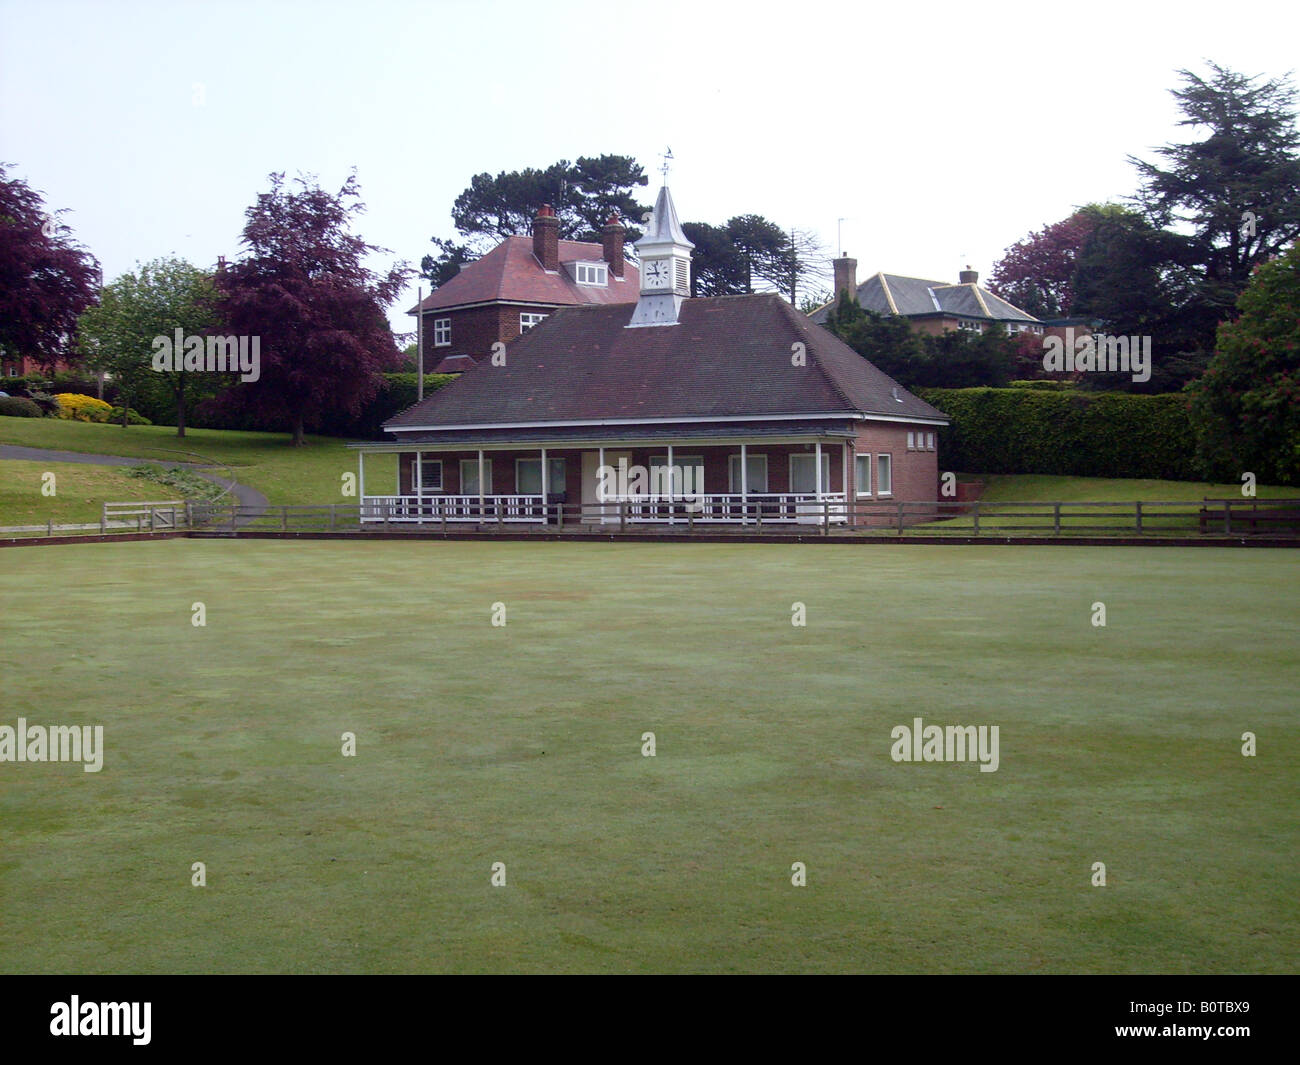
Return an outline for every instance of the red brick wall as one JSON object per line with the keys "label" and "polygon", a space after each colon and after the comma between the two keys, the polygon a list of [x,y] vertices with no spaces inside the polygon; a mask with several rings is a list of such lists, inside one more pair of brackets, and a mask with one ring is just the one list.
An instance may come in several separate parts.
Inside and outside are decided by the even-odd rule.
{"label": "red brick wall", "polygon": [[[489,357],[495,342],[507,343],[520,335],[520,312],[549,313],[555,308],[512,304],[492,304],[483,306],[447,311],[426,311],[424,315],[424,353],[426,370],[430,371],[444,358],[450,355],[469,355],[480,361]],[[434,346],[434,321],[442,318],[451,319],[451,344],[444,346]]]}
{"label": "red brick wall", "polygon": [[[930,502],[938,499],[938,427],[884,422],[862,422],[859,427],[855,453],[872,455],[872,474],[871,495],[862,500],[898,502]],[[892,478],[892,495],[882,497],[878,491],[876,454],[891,454]],[[908,448],[908,432],[917,433],[917,443],[925,444],[925,434],[935,433],[935,451]],[[924,514],[908,514],[907,521],[919,520]],[[886,522],[891,519],[880,517],[871,524]]]}

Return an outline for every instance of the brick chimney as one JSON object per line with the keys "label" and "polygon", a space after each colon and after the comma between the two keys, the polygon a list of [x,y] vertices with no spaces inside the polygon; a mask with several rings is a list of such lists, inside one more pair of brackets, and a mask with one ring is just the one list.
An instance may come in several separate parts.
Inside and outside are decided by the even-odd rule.
{"label": "brick chimney", "polygon": [[532,236],[534,253],[544,270],[551,272],[559,272],[558,247],[558,220],[552,205],[546,204],[541,207],[533,222]]}
{"label": "brick chimney", "polygon": [[626,230],[620,221],[617,214],[612,214],[602,231],[603,260],[608,264],[610,275],[621,279],[624,275],[624,242]]}
{"label": "brick chimney", "polygon": [[833,261],[835,293],[835,300],[839,299],[841,293],[847,292],[851,300],[857,300],[856,268],[857,260],[850,258],[846,253]]}
{"label": "brick chimney", "polygon": [[969,263],[966,269],[959,273],[959,284],[977,284],[979,276],[978,272],[971,270]]}

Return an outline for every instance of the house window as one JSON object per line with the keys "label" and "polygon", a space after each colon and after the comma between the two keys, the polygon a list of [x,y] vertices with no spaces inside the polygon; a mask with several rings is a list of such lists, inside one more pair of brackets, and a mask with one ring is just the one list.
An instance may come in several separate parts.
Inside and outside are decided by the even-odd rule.
{"label": "house window", "polygon": [[[791,454],[790,459],[790,492],[811,495],[817,492],[816,475],[816,454]],[[829,483],[830,457],[828,453],[822,452],[822,492],[826,491]]]}
{"label": "house window", "polygon": [[543,320],[547,315],[543,313],[520,312],[520,329],[521,333],[526,332]]}
{"label": "house window", "polygon": [[[704,493],[704,458],[700,455],[682,455],[674,454],[671,493],[675,496],[696,496]],[[667,455],[652,455],[650,459],[650,495],[668,495],[670,490]]]}
{"label": "house window", "polygon": [[[478,474],[478,459],[460,459],[460,473],[461,495],[479,495]],[[490,456],[483,456],[484,482],[483,494],[492,494],[492,464]]]}
{"label": "house window", "polygon": [[892,495],[892,460],[890,454],[881,454],[877,457],[877,495],[882,496]]}
{"label": "house window", "polygon": [[442,472],[442,460],[425,458],[420,460],[418,487],[420,494],[438,493],[443,491]]}
{"label": "house window", "polygon": [[449,318],[443,318],[441,319],[435,319],[433,325],[434,347],[447,346],[451,345],[451,323]]}
{"label": "house window", "polygon": [[575,268],[575,279],[579,284],[598,285],[607,285],[608,271],[607,266],[602,264],[576,263]]}
{"label": "house window", "polygon": [[914,432],[909,431],[907,435],[907,446],[908,450],[916,450],[915,436]]}
{"label": "house window", "polygon": [[[521,458],[516,460],[516,492],[522,495],[538,495],[542,494],[541,471],[541,458]],[[565,458],[548,458],[548,469],[547,492],[552,495],[565,492]]]}
{"label": "house window", "polygon": [[935,435],[932,431],[926,434],[926,449],[931,451],[935,450]]}
{"label": "house window", "polygon": [[[747,453],[747,462],[746,493],[768,493],[768,483],[767,456],[760,454]],[[729,492],[736,494],[741,493],[740,462],[740,454],[729,455]]]}
{"label": "house window", "polygon": [[857,497],[871,496],[871,454],[855,454],[855,488]]}

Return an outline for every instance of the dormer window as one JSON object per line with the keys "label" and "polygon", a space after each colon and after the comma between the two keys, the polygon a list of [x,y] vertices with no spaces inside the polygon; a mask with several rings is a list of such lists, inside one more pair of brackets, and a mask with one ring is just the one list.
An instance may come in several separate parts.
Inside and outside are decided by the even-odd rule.
{"label": "dormer window", "polygon": [[608,285],[608,265],[603,263],[574,263],[573,268],[575,280],[578,284],[604,286]]}

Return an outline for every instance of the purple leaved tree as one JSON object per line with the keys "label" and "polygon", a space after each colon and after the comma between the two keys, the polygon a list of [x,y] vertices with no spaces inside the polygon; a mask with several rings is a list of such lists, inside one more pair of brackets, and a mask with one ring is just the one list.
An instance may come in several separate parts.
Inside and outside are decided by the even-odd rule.
{"label": "purple leaved tree", "polygon": [[370,245],[349,230],[351,216],[364,210],[354,172],[334,196],[323,190],[313,179],[296,178],[296,191],[286,188],[283,174],[270,174],[271,188],[248,210],[242,241],[246,256],[217,273],[222,317],[230,334],[259,338],[260,364],[258,378],[239,385],[225,398],[231,406],[253,414],[261,422],[291,427],[295,446],[304,443],[304,432],[329,412],[343,410],[354,416],[378,389],[381,372],[398,369],[403,362],[384,312],[400,294],[412,271],[400,262],[383,274],[374,273],[362,264],[367,254],[389,250]]}
{"label": "purple leaved tree", "polygon": [[20,179],[8,177],[6,164],[0,164],[0,355],[12,359],[26,357],[34,360],[45,372],[52,372],[60,361],[76,359],[75,340],[78,316],[97,300],[98,265],[93,256],[73,242],[69,232],[45,206],[41,195]]}

